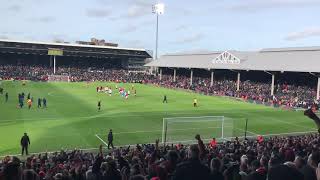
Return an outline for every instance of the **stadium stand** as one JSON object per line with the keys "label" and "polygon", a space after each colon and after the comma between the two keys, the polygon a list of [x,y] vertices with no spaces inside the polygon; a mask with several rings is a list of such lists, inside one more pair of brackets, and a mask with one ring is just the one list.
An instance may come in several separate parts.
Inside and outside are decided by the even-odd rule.
{"label": "stadium stand", "polygon": [[[178,88],[190,90],[208,95],[212,95],[229,96],[252,102],[280,107],[281,106],[287,108],[307,108],[314,104],[319,104],[315,100],[316,90],[305,85],[303,86],[292,84],[288,84],[285,82],[279,82],[275,89],[275,93],[271,97],[269,89],[271,88],[270,84],[251,81],[245,81],[240,84],[240,90],[237,92],[236,85],[236,81],[224,79],[225,80],[215,80],[211,87],[209,78],[194,77],[194,84],[190,84],[188,76],[176,76],[176,82],[173,82],[173,77],[170,75],[163,75],[161,81],[158,77],[151,74],[139,72],[130,72],[126,70],[108,69],[103,69],[96,67],[89,68],[71,67],[60,67],[56,71],[56,75],[69,75],[72,82],[79,81],[102,81],[125,82],[134,82],[154,84],[170,88]],[[46,81],[49,74],[52,74],[52,68],[43,66],[22,66],[4,65],[0,67],[0,77],[3,79],[27,80]]]}
{"label": "stadium stand", "polygon": [[[237,179],[241,180],[260,179],[306,179],[315,180],[320,178],[318,165],[320,161],[320,135],[311,134],[302,136],[286,137],[274,137],[257,141],[253,140],[241,141],[237,139],[219,144],[212,148],[197,135],[198,145],[186,145],[180,144],[163,147],[159,147],[158,140],[155,144],[139,145],[133,148],[122,147],[106,152],[100,147],[100,153],[86,152],[77,150],[38,154],[32,155],[25,160],[21,160],[13,156],[7,156],[0,162],[0,179],[116,179],[128,180],[133,179],[151,179],[155,180],[180,179],[186,180],[191,179]],[[74,82],[83,81],[104,81],[145,83],[168,88],[185,89],[208,95],[228,96],[251,102],[287,108],[307,108],[316,103],[317,90],[305,81],[300,84],[296,81],[290,82],[280,79],[275,83],[270,84],[266,81],[245,80],[241,82],[233,78],[228,74],[218,77],[213,81],[209,78],[201,75],[190,78],[185,72],[171,74],[164,72],[178,67],[179,63],[171,66],[169,61],[159,60],[160,74],[155,75],[144,72],[132,72],[128,65],[129,59],[125,59],[127,63],[118,60],[123,56],[134,56],[143,59],[150,57],[146,51],[112,48],[107,49],[108,55],[99,47],[76,46],[61,44],[54,44],[15,42],[1,42],[0,50],[4,55],[0,67],[0,78],[8,80],[20,80],[47,81],[50,74],[70,76],[70,81]],[[25,53],[24,59],[30,57],[27,53],[37,53],[42,59],[48,48],[57,47],[65,47],[65,53],[80,61],[62,62],[54,69],[49,65],[52,61],[48,59],[46,64],[32,56],[32,60],[28,61],[10,61],[21,53]],[[250,53],[247,57],[240,53],[233,52],[233,54],[227,54],[233,61],[227,61],[232,69],[246,71],[241,61],[247,63],[250,57],[261,57],[259,53]],[[223,54],[216,53],[216,62],[224,62],[216,67],[226,69],[223,58]],[[109,62],[99,63],[99,57],[111,57],[115,58]],[[277,50],[262,50],[260,53],[282,53]],[[188,61],[189,65],[180,68],[204,68],[202,67],[192,67],[192,62]],[[86,56],[97,59],[90,61],[81,56]],[[315,53],[313,48],[299,51],[306,51]],[[271,71],[274,69],[258,69],[259,71]],[[152,62],[147,66],[156,66],[156,62]],[[272,96],[269,92],[273,85],[274,89]],[[290,69],[297,72],[305,69],[299,69]],[[207,64],[196,62],[197,66]],[[297,49],[284,49],[291,52]],[[35,46],[32,51],[27,47]],[[8,55],[11,51],[17,54]],[[96,52],[88,53],[91,49]],[[165,67],[162,62],[168,63]],[[95,53],[95,57],[90,56]]]}
{"label": "stadium stand", "polygon": [[15,156],[5,156],[0,165],[0,179],[85,179],[89,180],[102,179],[123,180],[136,179],[169,180],[167,179],[179,180],[200,179],[204,180],[209,179],[242,180],[248,179],[265,180],[268,176],[268,180],[286,179],[295,180],[317,180],[320,176],[320,168],[317,166],[320,161],[320,153],[319,149],[320,139],[320,135],[310,134],[309,135],[286,137],[274,137],[262,140],[240,141],[237,139],[213,146],[206,144],[201,140],[200,135],[195,135],[198,141],[198,145],[186,145],[180,144],[163,147],[160,147],[158,139],[154,144],[146,144],[138,145],[134,148],[126,147],[120,147],[108,152],[104,152],[101,145],[98,153],[84,152],[80,150],[64,151],[56,152],[51,154],[45,153],[32,155],[23,162]]}

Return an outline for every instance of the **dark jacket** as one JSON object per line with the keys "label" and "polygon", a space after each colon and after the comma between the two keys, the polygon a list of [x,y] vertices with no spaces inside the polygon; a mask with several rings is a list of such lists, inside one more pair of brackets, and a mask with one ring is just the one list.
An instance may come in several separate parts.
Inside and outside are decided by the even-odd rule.
{"label": "dark jacket", "polygon": [[218,171],[213,171],[215,172],[211,172],[211,176],[213,180],[224,180],[224,177],[222,173]]}
{"label": "dark jacket", "polygon": [[30,140],[28,136],[27,135],[23,135],[25,136],[22,136],[21,141],[22,142],[20,142],[22,146],[26,146],[30,145]]}
{"label": "dark jacket", "polygon": [[198,159],[191,159],[189,160],[188,160],[179,164],[178,165],[174,174],[172,180],[209,180],[210,178],[211,177],[209,168],[202,164],[201,163]]}
{"label": "dark jacket", "polygon": [[304,175],[304,180],[315,180],[317,179],[316,174],[316,173],[315,169],[311,167],[311,166],[307,164],[308,165],[306,165],[302,168],[300,172]]}
{"label": "dark jacket", "polygon": [[113,136],[112,132],[109,132],[108,137],[108,141],[111,142],[113,141]]}

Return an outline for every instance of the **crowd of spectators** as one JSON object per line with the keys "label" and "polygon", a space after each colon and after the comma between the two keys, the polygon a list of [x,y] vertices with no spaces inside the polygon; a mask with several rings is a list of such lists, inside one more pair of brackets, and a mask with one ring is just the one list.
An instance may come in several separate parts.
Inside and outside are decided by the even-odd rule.
{"label": "crowd of spectators", "polygon": [[0,165],[0,179],[9,180],[40,180],[44,179],[49,180],[53,179],[58,180],[66,179],[89,180],[191,180],[199,179],[204,180],[308,180],[320,180],[320,137],[317,133],[307,135],[288,137],[274,137],[266,139],[253,140],[240,140],[236,138],[234,140],[216,144],[208,143],[202,141],[200,135],[196,135],[197,144],[191,145],[186,145],[180,144],[163,146],[159,144],[159,140],[154,144],[137,145],[136,147],[121,147],[110,150],[104,150],[101,145],[97,153],[85,152],[80,150],[62,151],[50,154],[46,153],[33,155],[22,161],[16,157],[10,156],[4,157]]}
{"label": "crowd of spectators", "polygon": [[[318,167],[320,160],[320,136],[315,134],[291,137],[274,137],[262,140],[245,140],[241,141],[237,139],[212,146],[203,142],[198,134],[196,138],[199,144],[191,145],[178,144],[162,147],[157,140],[155,144],[141,145],[134,147],[124,147],[106,151],[100,146],[98,153],[86,152],[80,150],[64,151],[48,154],[48,153],[33,155],[22,161],[16,157],[10,156],[4,158],[0,163],[0,180],[32,179],[63,179],[94,180],[106,179],[137,180],[141,179],[164,180],[212,179],[237,180],[266,180],[290,179],[320,180],[320,171]],[[231,96],[247,100],[293,107],[307,107],[314,102],[315,90],[306,86],[298,86],[282,83],[276,84],[274,96],[270,96],[270,84],[248,81],[240,82],[240,90],[236,92],[236,81],[223,79],[214,81],[211,87],[209,78],[194,77],[192,85],[188,76],[177,76],[175,83],[171,75],[163,75],[161,80],[156,76],[150,74],[129,72],[125,70],[90,68],[58,67],[56,73],[57,74],[70,76],[71,81],[99,81],[132,82],[146,83],[169,88],[177,88],[189,90],[209,95]],[[0,67],[0,78],[4,79],[46,81],[48,76],[53,73],[52,68],[41,66],[17,66],[5,65]]]}
{"label": "crowd of spectators", "polygon": [[233,97],[240,98],[244,100],[254,101],[258,103],[266,103],[270,105],[279,106],[284,106],[288,108],[307,108],[316,103],[315,99],[316,95],[316,90],[307,86],[301,86],[289,85],[285,83],[280,83],[275,85],[274,94],[275,95],[271,96],[271,84],[267,83],[248,81],[240,82],[240,87],[238,92],[236,86],[237,82],[233,80],[224,79],[220,80],[214,80],[211,87],[211,80],[207,78],[194,77],[192,85],[190,83],[190,78],[185,76],[176,76],[176,82],[173,81],[173,77],[169,75],[162,75],[162,79],[160,82],[159,78],[155,78],[148,82],[155,84],[166,87],[171,88],[178,88],[191,90],[196,92],[201,93],[208,95],[230,96]]}
{"label": "crowd of spectators", "polygon": [[12,80],[10,79],[19,80],[32,80],[36,81],[45,80],[45,78],[48,74],[52,74],[53,73],[52,69],[42,66],[35,66],[17,65],[4,65],[0,66],[0,78],[6,80]]}
{"label": "crowd of spectators", "polygon": [[[159,76],[155,76],[151,74],[144,73],[130,72],[126,70],[116,69],[92,68],[70,67],[61,67],[61,66],[56,69],[56,75],[69,75],[71,82],[84,81],[102,81],[125,82],[136,82],[153,84],[170,88],[178,88],[190,90],[200,93],[211,95],[229,96],[239,98],[245,100],[277,106],[283,106],[289,108],[306,108],[317,102],[315,100],[316,94],[316,90],[307,86],[302,86],[290,85],[282,82],[276,83],[273,97],[270,94],[271,87],[270,83],[266,83],[249,81],[242,81],[240,84],[240,90],[237,92],[236,82],[235,80],[219,79],[214,80],[212,86],[210,86],[210,78],[206,78],[194,77],[192,85],[188,76],[177,76],[174,83],[172,75],[162,75],[162,79],[160,81]],[[52,68],[41,66],[16,66],[8,65],[6,66],[0,66],[0,77],[4,79],[29,80],[46,81],[49,75],[53,74]]]}

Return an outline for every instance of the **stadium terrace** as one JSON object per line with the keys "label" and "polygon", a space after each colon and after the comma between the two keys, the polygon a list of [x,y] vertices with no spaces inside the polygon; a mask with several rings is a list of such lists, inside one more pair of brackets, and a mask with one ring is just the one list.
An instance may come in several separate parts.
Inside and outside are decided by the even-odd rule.
{"label": "stadium terrace", "polygon": [[[48,65],[53,68],[58,67],[58,65],[69,65],[73,63],[84,64],[89,62],[94,64],[105,61],[110,64],[114,64],[114,66],[139,70],[141,70],[141,67],[145,64],[145,60],[151,57],[150,52],[143,49],[123,48],[111,46],[89,45],[78,44],[62,43],[56,43],[38,42],[26,41],[4,40],[0,40],[0,53],[1,63],[35,64]],[[58,51],[58,54],[53,54],[49,55],[52,50]]]}
{"label": "stadium terrace", "polygon": [[[270,94],[273,95],[276,75],[280,73],[286,75],[291,74],[307,73],[315,77],[318,77],[318,83],[313,85],[317,87],[317,94],[315,98],[319,100],[320,82],[320,78],[317,76],[320,71],[320,66],[319,62],[320,56],[320,47],[314,47],[279,48],[269,48],[258,51],[237,51],[233,50],[227,51],[221,51],[201,53],[192,53],[170,54],[164,55],[159,59],[146,64],[147,67],[156,67],[160,69],[159,73],[161,78],[163,68],[164,70],[173,69],[172,75],[174,81],[176,77],[177,69],[190,69],[190,84],[192,81],[194,69],[203,70],[207,70],[211,72],[211,86],[212,86],[215,72],[221,70],[229,70],[237,73],[237,90],[239,90],[241,78],[241,74],[251,71],[256,71],[268,74],[271,81],[271,85]],[[307,78],[304,80],[308,81],[311,80]],[[229,74],[231,72],[224,72]]]}
{"label": "stadium terrace", "polygon": [[[276,180],[280,179],[301,180],[305,179],[316,180],[320,175],[320,137],[318,133],[320,126],[320,120],[316,112],[319,105],[319,84],[317,94],[314,87],[318,79],[317,61],[319,54],[317,48],[307,48],[267,49],[256,52],[246,52],[230,51],[201,54],[175,54],[163,56],[159,59],[146,64],[151,56],[147,50],[114,47],[57,43],[28,42],[1,40],[0,46],[0,154],[4,156],[0,164],[0,179],[39,179],[60,180],[64,179],[95,180],[192,180],[196,179],[207,180],[212,179],[223,180]],[[153,71],[147,67],[158,67],[160,72]],[[23,155],[6,155],[19,153]]]}

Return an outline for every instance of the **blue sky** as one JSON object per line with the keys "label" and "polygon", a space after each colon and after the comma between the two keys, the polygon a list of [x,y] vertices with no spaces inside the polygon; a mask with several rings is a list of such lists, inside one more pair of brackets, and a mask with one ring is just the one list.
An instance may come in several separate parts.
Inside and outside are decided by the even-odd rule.
{"label": "blue sky", "polygon": [[[165,14],[159,18],[159,54],[178,52],[185,52],[223,50],[253,50],[270,47],[288,47],[320,45],[320,0],[221,0],[217,1],[211,0],[163,0],[165,7]],[[61,40],[72,42],[79,40],[88,40],[92,37],[118,43],[122,47],[134,47],[155,50],[155,28],[156,17],[151,11],[152,4],[157,3],[157,0],[37,0],[0,0],[0,16],[2,22],[0,26],[0,39],[48,41]]]}

